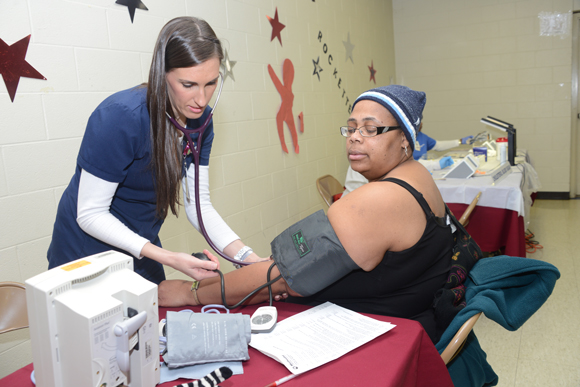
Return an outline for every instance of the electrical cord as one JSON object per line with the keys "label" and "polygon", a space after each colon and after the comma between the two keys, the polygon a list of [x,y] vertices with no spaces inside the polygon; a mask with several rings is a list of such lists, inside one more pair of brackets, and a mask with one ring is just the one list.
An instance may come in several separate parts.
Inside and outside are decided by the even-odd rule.
{"label": "electrical cord", "polygon": [[539,242],[533,239],[535,235],[529,230],[530,229],[526,230],[525,238],[526,244],[526,252],[530,253],[534,253],[538,250],[543,248],[543,246],[539,244]]}

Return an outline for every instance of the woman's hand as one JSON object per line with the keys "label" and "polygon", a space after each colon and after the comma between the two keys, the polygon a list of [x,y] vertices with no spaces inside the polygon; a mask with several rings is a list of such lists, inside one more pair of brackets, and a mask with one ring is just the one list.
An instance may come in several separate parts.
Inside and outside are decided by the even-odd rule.
{"label": "woman's hand", "polygon": [[169,251],[147,242],[141,250],[141,255],[173,268],[195,279],[200,280],[207,278],[214,277],[218,275],[214,270],[219,269],[219,260],[206,250],[203,252],[209,257],[209,261],[199,259],[187,253],[175,252]]}
{"label": "woman's hand", "polygon": [[195,303],[191,290],[192,281],[178,280],[164,280],[158,286],[158,301],[160,307],[179,307],[191,305],[195,305]]}
{"label": "woman's hand", "polygon": [[281,293],[283,294],[275,295],[274,296],[274,300],[276,301],[280,301],[285,299],[288,298],[288,293]]}
{"label": "woman's hand", "polygon": [[185,253],[177,253],[173,263],[168,265],[197,280],[214,277],[218,275],[217,273],[213,271],[219,269],[219,260],[207,250],[203,250],[204,254],[210,259],[209,261],[200,259]]}

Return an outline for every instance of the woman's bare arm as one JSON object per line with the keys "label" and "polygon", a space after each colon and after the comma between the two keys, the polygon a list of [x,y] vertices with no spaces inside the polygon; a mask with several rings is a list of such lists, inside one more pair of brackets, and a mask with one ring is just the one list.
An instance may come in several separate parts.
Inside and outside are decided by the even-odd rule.
{"label": "woman's bare arm", "polygon": [[[273,261],[265,261],[252,264],[224,275],[226,301],[229,305],[233,305],[255,289],[267,282],[267,271]],[[166,307],[177,307],[189,305],[198,305],[191,289],[192,281],[174,280],[162,281],[158,288],[159,306]],[[196,294],[201,305],[214,304],[223,304],[221,294],[221,282],[219,276],[201,281]],[[290,294],[294,296],[301,296],[289,288],[284,280],[280,279],[272,285],[273,295]],[[254,304],[267,301],[269,296],[267,286],[247,300],[244,304]],[[270,279],[274,279],[280,275],[275,265],[271,272]]]}
{"label": "woman's bare arm", "polygon": [[405,189],[393,183],[381,182],[371,182],[358,188],[333,204],[328,211],[328,219],[341,243],[353,261],[362,269],[366,271],[373,270],[383,259],[386,251],[401,251],[410,247],[418,242],[425,228],[426,220],[423,210],[411,194]]}

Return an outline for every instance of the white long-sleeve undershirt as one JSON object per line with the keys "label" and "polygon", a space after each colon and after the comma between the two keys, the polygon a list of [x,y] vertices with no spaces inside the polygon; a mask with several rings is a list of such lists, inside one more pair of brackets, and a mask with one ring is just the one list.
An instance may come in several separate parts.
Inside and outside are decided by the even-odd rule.
{"label": "white long-sleeve undershirt", "polygon": [[[82,169],[80,179],[77,206],[77,222],[82,230],[97,239],[128,252],[137,258],[141,258],[140,254],[145,244],[150,241],[131,230],[110,212],[110,207],[119,183],[112,183],[97,177]],[[200,166],[200,203],[204,225],[206,230],[216,247],[222,251],[229,244],[239,238],[224,221],[211,204],[209,192],[209,166]],[[193,163],[187,172],[188,177],[182,181],[184,196],[186,196],[186,180],[189,185],[190,199],[184,198],[186,213],[188,219],[196,229],[200,231],[195,205],[194,188],[195,169]]]}
{"label": "white long-sleeve undershirt", "polygon": [[461,140],[448,140],[442,141],[436,140],[435,146],[431,150],[438,151],[442,151],[450,149],[457,146],[461,144]]}
{"label": "white long-sleeve undershirt", "polygon": [[110,207],[119,183],[113,183],[97,177],[82,169],[80,178],[77,205],[77,222],[79,226],[83,231],[97,239],[123,250],[138,258],[141,258],[140,252],[145,244],[149,241],[131,230],[110,212]]}
{"label": "white long-sleeve undershirt", "polygon": [[[199,166],[199,186],[200,203],[202,218],[205,229],[215,246],[221,251],[228,245],[239,238],[225,222],[213,206],[210,199],[209,186],[209,166]],[[187,179],[183,179],[182,183],[184,195],[184,203],[187,217],[190,222],[197,230],[201,232],[198,222],[195,201],[195,167],[193,162],[188,169],[187,174]],[[185,196],[187,192],[186,183],[189,184],[189,198]]]}

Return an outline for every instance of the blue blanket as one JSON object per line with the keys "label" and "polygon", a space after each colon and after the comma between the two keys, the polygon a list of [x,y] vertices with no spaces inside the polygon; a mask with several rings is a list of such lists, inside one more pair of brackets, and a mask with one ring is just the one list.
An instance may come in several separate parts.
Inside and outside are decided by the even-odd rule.
{"label": "blue blanket", "polygon": [[[437,350],[441,353],[464,322],[477,313],[482,312],[490,319],[511,331],[515,331],[525,323],[543,304],[552,292],[560,273],[554,265],[541,261],[527,258],[511,257],[503,255],[479,260],[473,267],[466,282],[466,306],[457,314],[436,345]],[[456,358],[448,365],[448,369],[456,386],[493,386],[497,384],[498,379],[491,367],[487,362],[485,354],[472,331],[463,349]]]}

